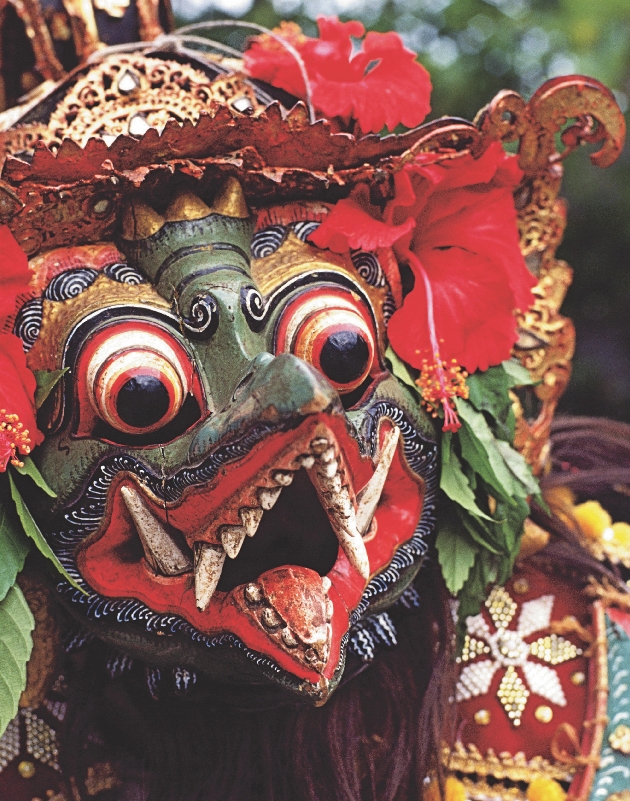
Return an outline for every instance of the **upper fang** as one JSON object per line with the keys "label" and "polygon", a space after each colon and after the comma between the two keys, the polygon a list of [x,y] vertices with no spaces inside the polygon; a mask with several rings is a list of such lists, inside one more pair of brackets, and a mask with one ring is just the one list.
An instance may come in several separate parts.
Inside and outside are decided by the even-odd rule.
{"label": "upper fang", "polygon": [[168,576],[176,576],[191,570],[193,565],[190,559],[169,534],[162,523],[150,510],[139,492],[133,487],[129,485],[122,485],[120,492],[126,507],[131,515],[143,547],[147,561],[156,571]]}

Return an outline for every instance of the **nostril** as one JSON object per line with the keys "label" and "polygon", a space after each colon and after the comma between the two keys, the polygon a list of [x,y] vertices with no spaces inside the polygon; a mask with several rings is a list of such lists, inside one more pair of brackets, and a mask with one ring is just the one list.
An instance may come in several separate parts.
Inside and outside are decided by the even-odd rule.
{"label": "nostril", "polygon": [[251,382],[254,376],[254,371],[252,370],[239,382],[235,389],[232,397],[232,401],[236,401],[242,395],[244,391]]}
{"label": "nostril", "polygon": [[239,382],[234,390],[232,397],[232,401],[236,401],[243,393],[252,381],[258,371],[273,361],[274,357],[268,353],[264,352],[257,355],[251,363],[247,372]]}

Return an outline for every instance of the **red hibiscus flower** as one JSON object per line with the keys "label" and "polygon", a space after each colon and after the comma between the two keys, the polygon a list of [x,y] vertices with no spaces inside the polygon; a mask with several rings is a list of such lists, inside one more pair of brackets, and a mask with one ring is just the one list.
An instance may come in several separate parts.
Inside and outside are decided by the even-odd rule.
{"label": "red hibiscus flower", "polygon": [[[508,358],[517,337],[514,311],[526,309],[532,302],[531,289],[537,283],[526,267],[520,250],[516,215],[512,193],[522,176],[514,157],[506,155],[499,143],[492,144],[478,160],[468,154],[444,156],[422,155],[396,175],[396,195],[379,221],[378,210],[367,203],[367,194],[361,189],[338,203],[311,238],[315,245],[340,251],[342,245],[367,249],[392,244],[399,261],[409,265],[415,277],[414,287],[387,325],[390,344],[403,360],[424,371],[421,385],[425,399],[431,403],[442,402],[446,415],[445,399],[466,392],[463,383],[452,374],[454,364],[469,371],[484,370]],[[349,233],[350,220],[356,225],[354,235]]]}
{"label": "red hibiscus flower", "polygon": [[[36,425],[34,396],[36,387],[35,377],[26,364],[26,358],[21,340],[15,334],[0,334],[0,441],[0,472],[4,472],[9,462],[20,465],[19,454],[27,455],[33,446],[44,440]],[[9,313],[14,312],[17,296],[27,288],[31,276],[26,255],[19,246],[7,226],[0,226],[0,331]]]}
{"label": "red hibiscus flower", "polygon": [[18,453],[25,455],[29,454],[32,447],[42,442],[44,436],[38,431],[35,416],[36,411],[34,400],[36,385],[35,377],[26,364],[26,359],[21,340],[13,334],[0,334],[0,374],[2,378],[0,385],[0,472],[5,471],[9,462],[20,465]]}
{"label": "red hibiscus flower", "polygon": [[[275,31],[297,50],[304,63],[315,108],[328,118],[339,117],[347,122],[354,118],[363,132],[379,132],[385,125],[392,131],[399,123],[411,128],[419,125],[430,111],[429,101],[431,89],[429,74],[416,60],[416,55],[405,48],[398,34],[391,32],[385,34],[373,32],[368,33],[359,52],[353,54],[352,37],[361,38],[366,30],[358,21],[343,23],[336,18],[318,17],[320,39],[305,37],[295,23],[284,23]],[[304,81],[297,62],[290,52],[274,39],[264,35],[256,38],[244,55],[246,69],[253,78],[262,79],[303,99],[307,96]]]}
{"label": "red hibiscus flower", "polygon": [[7,225],[0,227],[0,320],[15,311],[16,297],[26,289],[31,277],[27,257],[14,238]]}

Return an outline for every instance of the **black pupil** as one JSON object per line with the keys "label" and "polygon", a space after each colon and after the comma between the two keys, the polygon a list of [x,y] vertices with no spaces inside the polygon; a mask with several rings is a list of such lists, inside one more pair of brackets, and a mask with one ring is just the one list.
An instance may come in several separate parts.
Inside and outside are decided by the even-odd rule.
{"label": "black pupil", "polygon": [[138,428],[144,428],[155,424],[161,420],[167,412],[169,407],[169,396],[166,388],[160,379],[150,375],[139,375],[128,380],[120,390],[116,402],[117,411],[121,420],[128,425]]}
{"label": "black pupil", "polygon": [[327,377],[339,384],[349,383],[359,378],[365,370],[369,356],[369,350],[367,342],[359,333],[352,331],[340,331],[330,335],[322,348],[320,356],[320,365],[323,372]]}

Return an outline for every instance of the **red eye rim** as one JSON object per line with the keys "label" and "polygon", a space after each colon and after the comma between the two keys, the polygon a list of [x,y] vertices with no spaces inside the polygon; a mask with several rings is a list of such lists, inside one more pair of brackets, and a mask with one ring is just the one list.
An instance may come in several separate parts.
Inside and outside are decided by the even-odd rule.
{"label": "red eye rim", "polygon": [[[358,388],[367,378],[378,370],[378,341],[373,321],[366,305],[349,292],[330,288],[320,288],[301,295],[288,304],[281,314],[276,330],[276,353],[293,353],[317,368],[340,394],[348,393]],[[323,347],[331,335],[341,331],[352,331],[360,335],[369,350],[365,367],[356,378],[348,382],[335,381],[321,368],[320,359]]]}
{"label": "red eye rim", "polygon": [[[77,362],[76,371],[77,378],[76,387],[78,415],[75,436],[91,437],[99,419],[121,434],[142,436],[159,430],[175,419],[188,395],[192,395],[203,411],[205,399],[200,380],[191,357],[185,347],[166,328],[147,322],[129,322],[112,324],[94,334],[84,346]],[[168,393],[168,410],[158,421],[142,427],[127,424],[119,416],[114,399],[126,381],[139,375],[158,378]]]}

